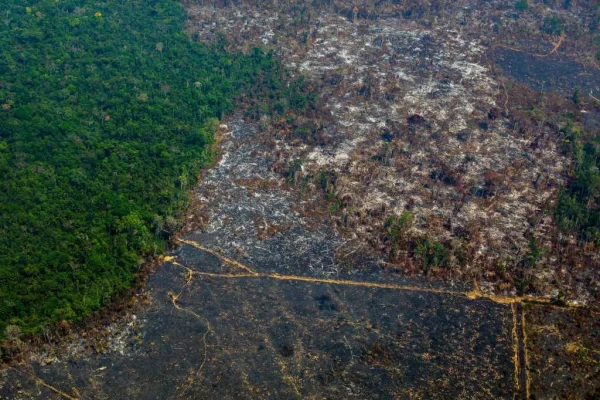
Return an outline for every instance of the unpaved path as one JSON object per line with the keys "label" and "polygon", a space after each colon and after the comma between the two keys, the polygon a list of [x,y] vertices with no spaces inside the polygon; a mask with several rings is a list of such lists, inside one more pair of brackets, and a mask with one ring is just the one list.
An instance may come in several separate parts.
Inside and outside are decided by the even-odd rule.
{"label": "unpaved path", "polygon": [[[182,245],[150,279],[151,306],[138,317],[142,341],[130,340],[123,353],[113,352],[104,355],[61,360],[45,366],[37,364],[5,372],[2,394],[11,398],[64,398],[50,386],[71,397],[88,399],[227,398],[259,399],[308,398],[513,398],[519,378],[514,366],[515,344],[512,307],[485,299],[469,299],[459,288],[435,286],[399,278],[396,274],[369,269],[344,275],[332,263],[332,253],[342,240],[325,226],[310,226],[292,210],[293,198],[282,179],[268,171],[265,151],[254,137],[259,131],[240,119],[233,119],[222,143],[223,159],[205,175],[196,196],[203,207],[197,208],[210,217],[202,229],[189,232],[181,238]],[[286,229],[267,237],[262,236],[260,223],[286,225]],[[272,185],[246,187],[239,183],[259,178],[272,180]]]}
{"label": "unpaved path", "polygon": [[[582,309],[563,310],[545,305],[524,305],[520,299],[483,296],[467,284],[407,278],[391,268],[382,268],[380,260],[364,247],[373,220],[356,222],[357,238],[342,237],[325,216],[307,213],[319,199],[296,181],[293,186],[271,168],[285,154],[307,157],[307,170],[329,167],[336,171],[350,171],[338,183],[367,214],[378,208],[380,199],[389,210],[403,209],[412,197],[414,215],[424,221],[434,215],[451,215],[453,190],[436,181],[429,183],[437,190],[426,190],[416,186],[430,173],[432,153],[452,168],[461,163],[466,150],[473,153],[463,178],[476,187],[488,167],[508,171],[529,144],[509,136],[500,120],[485,128],[470,128],[470,136],[462,135],[470,122],[484,120],[499,87],[476,60],[460,54],[483,51],[453,31],[444,39],[409,26],[399,31],[393,20],[368,28],[362,37],[360,26],[324,14],[313,45],[295,66],[304,73],[320,75],[333,68],[324,64],[337,59],[347,80],[360,80],[367,70],[374,77],[373,94],[357,107],[350,97],[358,88],[329,89],[329,105],[337,122],[332,144],[311,148],[265,137],[265,130],[234,115],[221,130],[221,161],[202,176],[189,220],[180,239],[181,246],[148,281],[149,304],[124,326],[115,326],[114,341],[97,356],[75,343],[62,358],[45,360],[42,354],[0,374],[0,396],[18,399],[294,399],[502,399],[525,398],[536,392],[547,398],[564,392],[584,398],[598,373],[597,339],[591,339],[599,317]],[[483,225],[482,243],[500,248],[510,235],[520,242],[529,210],[536,210],[543,199],[530,196],[531,175],[542,169],[555,191],[562,167],[549,142],[532,164],[513,177],[516,183],[497,200],[497,209],[483,215],[477,198],[457,213],[460,226],[476,220]],[[424,115],[434,127],[425,141],[407,142],[406,136],[392,138],[403,151],[397,164],[371,165],[372,156],[387,145],[380,138],[391,118],[403,122],[412,112]],[[371,59],[388,59],[390,74],[371,68]],[[574,375],[565,365],[585,363],[582,375]],[[386,172],[374,175],[368,185],[361,180],[369,170]],[[582,336],[573,327],[573,321],[591,330]],[[452,133],[452,138],[434,135],[437,130]],[[440,238],[454,234],[444,228],[438,232]],[[387,89],[397,92],[394,99],[384,96]],[[269,33],[255,21],[249,25]],[[259,15],[254,19],[271,23]]]}
{"label": "unpaved path", "polygon": [[[191,221],[179,247],[149,280],[150,306],[137,316],[138,334],[127,338],[121,350],[95,356],[70,356],[47,365],[34,362],[4,372],[1,394],[10,398],[154,399],[199,398],[241,399],[324,398],[382,399],[387,398],[469,398],[510,399],[524,395],[529,388],[522,306],[506,299],[480,297],[469,288],[402,278],[396,273],[367,266],[350,274],[336,268],[332,252],[343,242],[325,225],[318,226],[293,211],[295,195],[286,188],[286,181],[268,170],[268,146],[258,144],[259,129],[239,118],[232,118],[220,142],[224,153],[220,162],[205,174],[197,192],[196,212],[206,219],[199,230]],[[285,227],[265,235],[261,224]],[[270,184],[256,185],[256,179]]]}

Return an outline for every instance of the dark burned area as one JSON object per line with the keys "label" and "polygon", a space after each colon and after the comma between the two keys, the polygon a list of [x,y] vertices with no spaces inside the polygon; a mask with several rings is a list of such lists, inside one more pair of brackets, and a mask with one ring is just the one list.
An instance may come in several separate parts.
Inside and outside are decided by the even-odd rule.
{"label": "dark burned area", "polygon": [[571,94],[578,88],[586,94],[591,94],[596,97],[600,96],[600,70],[596,67],[588,68],[560,54],[551,54],[546,57],[542,57],[530,54],[524,51],[517,51],[501,47],[497,47],[490,52],[490,58],[501,67],[505,74],[531,86],[540,92],[549,91],[556,91]]}
{"label": "dark burned area", "polygon": [[[414,22],[428,14],[421,8],[381,1],[379,12],[335,2],[304,9],[275,3],[260,11],[254,3],[217,5],[189,4],[189,27],[197,40],[214,40],[214,22],[234,50],[248,50],[257,45],[273,46],[293,74],[306,75],[322,100],[322,108],[271,119],[255,107],[227,117],[218,130],[219,161],[201,175],[182,232],[173,238],[173,249],[149,279],[135,306],[94,334],[74,332],[63,342],[38,348],[0,375],[0,395],[7,398],[272,399],[473,399],[597,399],[600,394],[600,329],[597,248],[558,231],[551,215],[559,191],[573,180],[564,133],[565,114],[589,139],[600,126],[598,101],[599,67],[585,64],[575,39],[547,57],[507,48],[514,45],[508,34],[502,48],[503,31],[483,38],[469,25],[479,23],[475,8],[448,8],[438,22]],[[507,33],[523,35],[537,14],[516,13],[513,2],[484,2],[491,21],[502,20]],[[553,48],[547,35],[537,38],[536,53],[546,54]],[[579,87],[582,97],[576,105],[573,94]],[[466,32],[451,34],[457,26],[466,26]],[[493,24],[483,18],[477,29]],[[384,72],[372,65],[380,59]]]}
{"label": "dark burned area", "polygon": [[[261,180],[277,179],[277,174],[270,170],[269,147],[256,140],[261,130],[238,117],[228,120],[228,133],[223,134],[223,156],[217,165],[205,173],[186,227],[170,259],[150,277],[146,288],[146,304],[135,307],[136,317],[117,324],[117,329],[78,348],[65,345],[56,360],[51,353],[26,366],[18,365],[4,373],[2,395],[9,397],[62,398],[42,382],[77,398],[187,398],[264,399],[325,397],[330,398],[470,398],[474,392],[486,398],[522,398],[528,378],[515,366],[524,363],[525,345],[530,346],[531,390],[554,380],[563,379],[564,370],[545,363],[546,349],[564,343],[563,338],[529,332],[527,344],[517,339],[517,318],[525,318],[534,330],[540,322],[552,319],[571,328],[569,315],[577,312],[532,305],[519,312],[501,299],[488,299],[469,295],[467,286],[403,277],[389,268],[382,269],[375,260],[350,256],[345,262],[350,265],[364,265],[360,269],[336,268],[334,254],[344,242],[324,221],[307,220],[292,211],[294,199],[287,183],[279,186],[261,184]],[[262,224],[293,226],[282,234],[260,236]],[[594,382],[573,373],[580,383],[580,391],[585,394]],[[560,359],[569,362],[579,352],[563,352]],[[591,331],[570,339],[576,344]],[[596,314],[583,311],[592,322]],[[566,331],[561,324],[554,333]],[[585,372],[594,366],[587,361]],[[593,349],[596,342],[583,344]],[[596,353],[589,351],[587,357],[595,357]]]}

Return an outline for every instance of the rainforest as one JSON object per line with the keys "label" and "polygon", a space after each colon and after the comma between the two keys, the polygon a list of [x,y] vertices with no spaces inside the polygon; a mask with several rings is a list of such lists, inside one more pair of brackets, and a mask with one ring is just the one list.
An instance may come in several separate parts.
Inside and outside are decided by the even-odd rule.
{"label": "rainforest", "polygon": [[[266,98],[266,90],[282,88],[282,70],[273,57],[257,49],[248,55],[227,53],[220,44],[210,46],[195,42],[183,32],[184,11],[176,1],[53,1],[38,1],[27,7],[22,1],[9,1],[2,9],[4,23],[0,25],[0,212],[0,331],[13,324],[25,332],[39,330],[44,324],[82,319],[131,285],[144,258],[163,252],[167,239],[177,231],[179,214],[186,207],[190,185],[195,185],[199,169],[213,158],[211,145],[217,121],[250,96]],[[305,104],[299,84],[291,98]],[[284,100],[277,103],[277,109],[283,112],[290,97],[281,95]]]}
{"label": "rainforest", "polygon": [[600,4],[594,0],[6,0],[0,6],[0,399],[510,399],[600,399]]}

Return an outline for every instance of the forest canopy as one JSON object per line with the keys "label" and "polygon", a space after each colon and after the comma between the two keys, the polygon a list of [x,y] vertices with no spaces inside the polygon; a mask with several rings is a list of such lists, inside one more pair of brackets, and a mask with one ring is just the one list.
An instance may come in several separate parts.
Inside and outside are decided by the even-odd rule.
{"label": "forest canopy", "polygon": [[169,221],[185,207],[188,188],[196,182],[198,170],[209,158],[216,119],[232,111],[239,98],[261,97],[277,103],[277,110],[287,108],[286,97],[304,96],[297,84],[291,95],[283,84],[283,72],[272,56],[257,49],[249,55],[227,53],[222,43],[211,47],[192,41],[184,32],[185,13],[174,0],[132,1],[45,0],[32,2],[10,0],[2,5],[3,22],[0,26],[0,210],[0,333],[9,325],[18,325],[23,332],[34,332],[46,324],[64,320],[79,320],[109,301],[133,282],[143,256],[162,252],[170,234]]}

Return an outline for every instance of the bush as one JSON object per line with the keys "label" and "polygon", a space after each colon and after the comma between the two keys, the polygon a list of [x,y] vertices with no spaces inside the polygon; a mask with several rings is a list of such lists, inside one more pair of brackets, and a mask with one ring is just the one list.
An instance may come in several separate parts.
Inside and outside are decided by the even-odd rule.
{"label": "bush", "polygon": [[416,256],[421,259],[422,263],[426,266],[431,267],[441,267],[445,265],[448,260],[449,252],[447,248],[441,243],[437,241],[431,241],[427,239],[419,239],[415,252]]}
{"label": "bush", "polygon": [[562,19],[555,16],[551,16],[553,17],[546,18],[542,25],[542,29],[545,33],[549,34],[560,35],[564,33],[565,29],[565,23]]}
{"label": "bush", "polygon": [[529,9],[529,5],[527,0],[520,0],[515,3],[515,9],[519,12],[523,12]]}
{"label": "bush", "polygon": [[600,243],[600,148],[598,135],[590,141],[583,142],[582,138],[583,134],[582,129],[571,123],[561,130],[565,138],[565,150],[573,158],[575,166],[574,174],[567,185],[560,193],[554,211],[558,227],[564,232],[577,235],[579,239],[588,242]]}
{"label": "bush", "polygon": [[392,242],[396,242],[410,227],[412,223],[413,218],[412,214],[408,211],[403,211],[400,217],[395,216],[391,216],[385,221],[384,227],[389,237]]}

